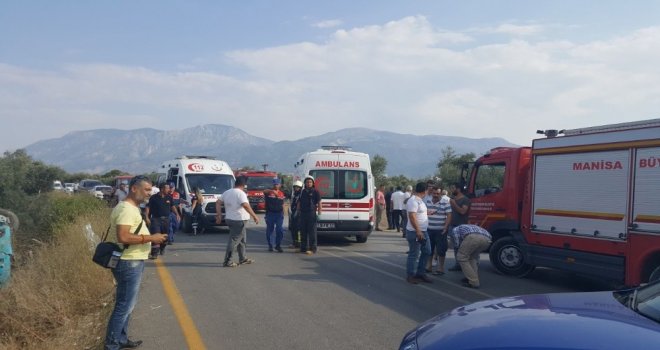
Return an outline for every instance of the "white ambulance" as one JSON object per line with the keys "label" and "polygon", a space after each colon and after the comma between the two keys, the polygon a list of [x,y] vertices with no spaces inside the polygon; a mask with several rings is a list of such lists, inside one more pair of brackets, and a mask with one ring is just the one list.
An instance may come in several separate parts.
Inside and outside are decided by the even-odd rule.
{"label": "white ambulance", "polygon": [[156,171],[159,175],[157,183],[160,184],[164,182],[174,182],[177,190],[181,197],[181,201],[183,212],[183,228],[184,232],[193,232],[192,223],[192,217],[191,196],[193,189],[198,187],[204,198],[203,205],[203,214],[210,225],[217,225],[215,221],[216,210],[215,203],[222,193],[234,186],[235,178],[232,170],[226,162],[207,156],[183,156],[175,159],[163,162]]}
{"label": "white ambulance", "polygon": [[295,165],[294,181],[298,180],[303,181],[306,175],[314,176],[316,189],[321,193],[322,213],[317,223],[317,234],[324,235],[355,236],[358,243],[364,243],[373,230],[374,224],[374,180],[371,170],[369,154],[351,151],[350,147],[338,146],[323,146],[321,149],[303,154]]}

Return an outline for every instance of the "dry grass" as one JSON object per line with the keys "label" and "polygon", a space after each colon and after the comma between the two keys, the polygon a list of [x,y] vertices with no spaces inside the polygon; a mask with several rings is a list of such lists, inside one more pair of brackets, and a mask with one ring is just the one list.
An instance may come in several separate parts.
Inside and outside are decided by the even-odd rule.
{"label": "dry grass", "polygon": [[53,241],[46,243],[33,240],[28,253],[24,245],[16,254],[21,254],[19,266],[12,272],[12,280],[7,288],[0,290],[0,349],[81,349],[98,348],[101,342],[113,295],[113,278],[109,270],[101,268],[92,262],[89,242],[85,237],[83,229],[85,223],[90,222],[95,232],[100,235],[107,229],[109,211],[104,210],[80,219],[58,228],[62,232],[53,232]]}

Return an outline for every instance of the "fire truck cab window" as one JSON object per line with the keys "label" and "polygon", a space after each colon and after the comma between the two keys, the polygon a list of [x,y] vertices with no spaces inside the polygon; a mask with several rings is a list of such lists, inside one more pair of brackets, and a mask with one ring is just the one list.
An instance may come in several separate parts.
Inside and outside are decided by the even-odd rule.
{"label": "fire truck cab window", "polygon": [[505,164],[483,164],[475,168],[476,174],[474,193],[475,197],[479,197],[490,194],[500,192],[504,186],[504,177],[506,166]]}

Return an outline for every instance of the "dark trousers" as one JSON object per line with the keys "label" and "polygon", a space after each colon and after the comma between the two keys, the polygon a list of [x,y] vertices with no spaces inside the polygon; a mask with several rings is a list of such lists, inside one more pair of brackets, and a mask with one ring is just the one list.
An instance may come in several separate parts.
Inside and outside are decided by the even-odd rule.
{"label": "dark trousers", "polygon": [[428,232],[430,246],[431,252],[431,256],[432,256],[436,249],[437,242],[438,238],[438,233],[439,235],[442,231],[441,230],[437,230],[427,229],[427,234]]}
{"label": "dark trousers", "polygon": [[401,226],[401,231],[404,232],[407,230],[408,216],[408,212],[405,210],[401,210],[401,215],[402,219]]}
{"label": "dark trousers", "polygon": [[[170,221],[169,217],[151,217],[151,224],[149,230],[151,234],[158,234],[156,233],[168,234],[170,226]],[[159,251],[163,251],[167,243],[160,244],[152,243],[151,251],[153,255],[157,255]]]}
{"label": "dark trousers", "polygon": [[394,228],[393,217],[393,213],[391,208],[387,208],[386,211],[388,225],[388,229],[392,229]]}
{"label": "dark trousers", "polygon": [[[398,231],[397,232],[401,230],[402,226],[401,227],[402,214],[402,210],[392,210],[392,214],[393,228],[394,228]],[[402,228],[405,229],[405,227]]]}
{"label": "dark trousers", "polygon": [[208,228],[208,224],[206,218],[203,214],[202,210],[197,210],[199,211],[193,211],[192,218],[192,222],[193,224],[197,224],[197,233],[203,233]]}
{"label": "dark trousers", "polygon": [[309,249],[314,252],[318,251],[317,250],[317,242],[316,219],[316,212],[301,212],[301,247],[300,251],[305,252]]}
{"label": "dark trousers", "polygon": [[300,223],[300,218],[298,214],[296,213],[291,213],[290,216],[289,223],[288,227],[291,234],[292,243],[297,246],[300,244],[300,238],[299,233],[301,224]]}

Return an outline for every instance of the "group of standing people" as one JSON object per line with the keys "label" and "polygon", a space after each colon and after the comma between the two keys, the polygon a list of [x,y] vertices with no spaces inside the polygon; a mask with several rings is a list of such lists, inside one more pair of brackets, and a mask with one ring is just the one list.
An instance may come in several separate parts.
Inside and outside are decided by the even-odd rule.
{"label": "group of standing people", "polygon": [[[222,219],[222,207],[225,207],[225,220],[230,231],[230,235],[226,250],[223,266],[233,267],[254,262],[245,256],[246,238],[246,223],[251,217],[258,225],[259,221],[250,204],[244,189],[246,178],[237,177],[234,188],[226,191],[216,203],[216,220],[219,224]],[[315,187],[315,179],[311,176],[307,176],[303,182],[298,181],[294,182],[289,215],[289,227],[292,237],[292,247],[300,249],[301,253],[311,255],[317,253],[317,245],[316,222],[322,211],[320,193]],[[283,252],[281,245],[284,232],[283,226],[285,194],[281,191],[281,182],[276,177],[273,181],[273,188],[264,191],[264,197],[266,204],[266,239],[269,251]],[[238,253],[238,262],[233,261],[233,256]]]}
{"label": "group of standing people", "polygon": [[[445,275],[445,261],[446,253],[450,246],[454,249],[456,265],[448,269],[452,271],[462,271],[465,277],[461,281],[466,288],[479,288],[478,263],[481,252],[488,248],[492,240],[490,233],[486,230],[476,225],[467,224],[471,203],[469,198],[463,194],[463,190],[460,184],[452,184],[452,197],[450,198],[447,191],[435,186],[431,183],[420,182],[416,184],[413,193],[402,192],[401,187],[397,187],[397,191],[391,194],[392,220],[391,230],[403,231],[403,237],[408,241],[408,256],[406,265],[407,281],[412,284],[433,282],[426,274]],[[432,261],[437,258],[437,263],[435,271]],[[408,222],[402,223],[398,218],[403,218]],[[407,190],[413,190],[410,186]]]}

